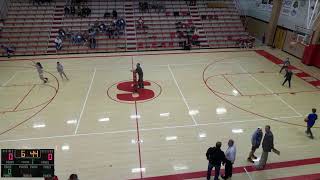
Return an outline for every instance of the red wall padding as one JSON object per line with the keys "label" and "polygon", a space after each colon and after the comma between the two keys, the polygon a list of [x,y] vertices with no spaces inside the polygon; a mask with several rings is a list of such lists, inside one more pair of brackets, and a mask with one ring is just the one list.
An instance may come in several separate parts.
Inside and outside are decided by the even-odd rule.
{"label": "red wall padding", "polygon": [[307,65],[310,65],[315,66],[320,68],[320,45],[310,45],[305,48],[303,57],[302,62]]}

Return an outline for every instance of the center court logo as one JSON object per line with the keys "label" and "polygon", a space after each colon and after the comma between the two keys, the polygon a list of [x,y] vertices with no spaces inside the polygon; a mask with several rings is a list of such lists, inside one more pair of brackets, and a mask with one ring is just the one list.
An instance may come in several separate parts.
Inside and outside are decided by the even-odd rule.
{"label": "center court logo", "polygon": [[162,90],[161,86],[157,83],[152,81],[148,81],[144,81],[144,89],[138,89],[137,93],[134,92],[134,85],[133,81],[126,81],[118,82],[112,85],[108,88],[107,94],[109,98],[115,101],[123,103],[145,102],[152,100],[156,98],[160,95]]}

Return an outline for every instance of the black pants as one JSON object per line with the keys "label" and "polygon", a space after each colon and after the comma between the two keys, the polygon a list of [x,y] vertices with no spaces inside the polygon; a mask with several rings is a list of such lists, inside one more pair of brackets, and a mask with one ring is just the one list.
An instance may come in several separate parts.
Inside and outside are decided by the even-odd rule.
{"label": "black pants", "polygon": [[311,127],[307,127],[306,133],[310,135],[311,138],[313,138],[313,133],[312,135]]}
{"label": "black pants", "polygon": [[289,86],[290,89],[291,85],[291,77],[290,79],[286,78],[282,85],[284,85],[288,80]]}
{"label": "black pants", "polygon": [[232,177],[232,173],[233,165],[231,161],[227,160],[226,159],[225,168],[225,178],[227,178]]}
{"label": "black pants", "polygon": [[282,66],[282,67],[279,73],[281,73],[283,69],[288,69],[288,66]]}
{"label": "black pants", "polygon": [[139,76],[138,81],[138,88],[144,88],[143,76]]}

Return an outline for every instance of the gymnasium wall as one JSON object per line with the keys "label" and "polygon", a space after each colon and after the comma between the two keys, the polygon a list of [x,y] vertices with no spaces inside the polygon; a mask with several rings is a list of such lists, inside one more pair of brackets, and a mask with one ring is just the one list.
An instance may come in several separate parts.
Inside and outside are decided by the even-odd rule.
{"label": "gymnasium wall", "polygon": [[264,32],[265,33],[268,26],[268,23],[252,17],[247,17],[247,29],[250,35],[251,35],[261,40],[263,36]]}
{"label": "gymnasium wall", "polygon": [[[306,27],[306,19],[308,11],[308,1],[294,0],[283,0],[284,3],[281,12],[281,16],[280,14],[278,25],[289,29],[293,30],[295,29],[295,25]],[[270,4],[272,0],[239,0],[242,8],[248,16],[250,16],[268,22],[270,18],[272,9],[272,5]],[[261,3],[264,2],[265,4]]]}

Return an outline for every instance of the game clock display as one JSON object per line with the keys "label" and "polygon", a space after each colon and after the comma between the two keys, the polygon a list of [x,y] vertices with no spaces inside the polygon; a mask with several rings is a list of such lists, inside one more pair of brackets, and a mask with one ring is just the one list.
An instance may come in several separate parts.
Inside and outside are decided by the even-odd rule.
{"label": "game clock display", "polygon": [[54,149],[1,149],[1,177],[54,177]]}

